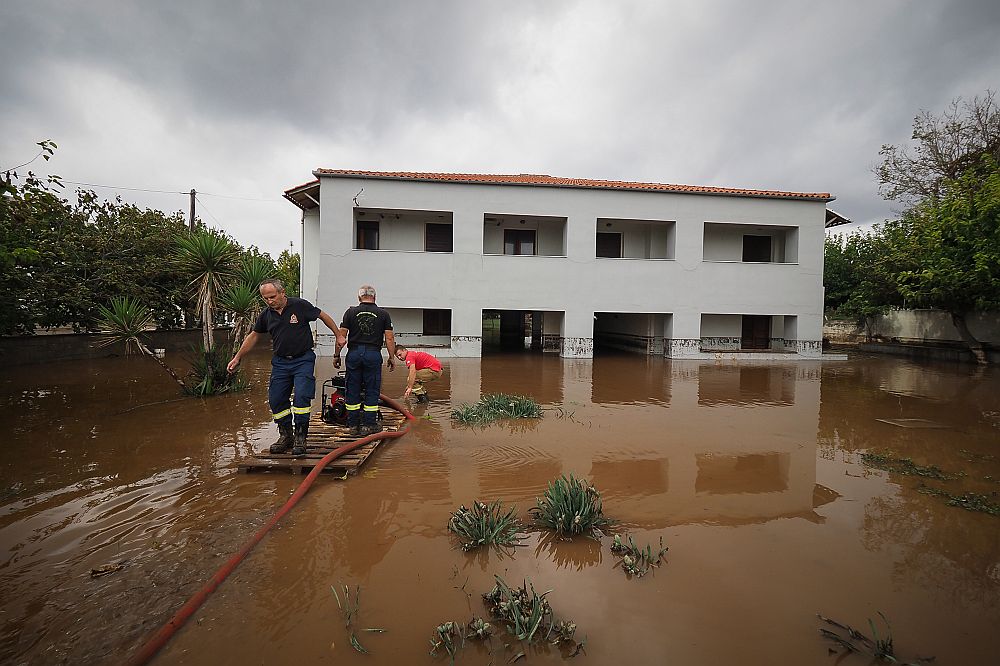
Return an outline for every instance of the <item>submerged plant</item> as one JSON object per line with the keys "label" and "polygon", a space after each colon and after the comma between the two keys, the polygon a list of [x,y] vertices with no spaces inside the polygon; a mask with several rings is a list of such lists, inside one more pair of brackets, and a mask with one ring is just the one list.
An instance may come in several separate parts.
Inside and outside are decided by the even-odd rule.
{"label": "submerged plant", "polygon": [[467,639],[489,640],[493,633],[492,625],[481,618],[477,617],[473,617],[470,621],[467,626],[468,633],[466,635]]}
{"label": "submerged plant", "polygon": [[[953,494],[945,490],[922,485],[916,489],[920,493],[946,498],[948,506],[956,506],[970,511],[986,513],[990,515],[1000,516],[1000,504],[992,500],[990,496],[969,492],[958,495]],[[997,492],[992,492],[992,496],[997,496]]]}
{"label": "submerged plant", "polygon": [[611,548],[611,552],[622,557],[622,568],[625,573],[631,576],[642,577],[653,567],[659,566],[663,556],[669,549],[663,546],[663,541],[661,536],[659,542],[660,549],[654,554],[652,547],[648,544],[643,548],[639,548],[634,542],[630,534],[628,538],[628,544],[623,543],[619,535],[615,535]]}
{"label": "submerged plant", "polygon": [[542,418],[542,409],[533,399],[529,397],[499,393],[499,394],[484,394],[476,404],[464,404],[452,411],[452,418],[464,424],[471,425],[485,424],[501,419],[532,418]]}
{"label": "submerged plant", "polygon": [[925,477],[940,480],[955,480],[958,476],[947,473],[935,466],[922,466],[915,463],[910,458],[896,458],[876,453],[862,453],[861,458],[866,465],[887,471],[904,475]]}
{"label": "submerged plant", "polygon": [[521,525],[516,516],[516,507],[512,507],[505,513],[499,500],[488,505],[479,501],[475,501],[471,510],[462,505],[451,516],[448,523],[448,529],[458,535],[462,542],[462,551],[468,551],[483,546],[511,547],[517,546],[520,540]]}
{"label": "submerged plant", "polygon": [[558,536],[571,536],[593,532],[609,525],[612,521],[603,515],[601,498],[598,490],[584,480],[577,479],[571,474],[567,479],[565,475],[549,483],[543,497],[536,499],[537,505],[529,510],[536,521],[555,531]]}
{"label": "submerged plant", "polygon": [[230,373],[226,367],[233,354],[233,348],[221,345],[207,350],[203,347],[196,347],[192,348],[190,361],[192,366],[184,389],[186,394],[198,396],[205,396],[246,390],[248,384],[243,378],[241,371],[237,369],[235,373]]}
{"label": "submerged plant", "polygon": [[137,300],[126,296],[112,298],[108,306],[98,306],[98,328],[106,336],[97,346],[106,346],[120,342],[124,344],[126,354],[137,351],[153,360],[179,384],[182,389],[186,388],[181,378],[152,351],[148,347],[143,338],[146,332],[155,327],[154,317],[149,309]]}
{"label": "submerged plant", "polygon": [[482,596],[491,615],[506,622],[508,631],[518,640],[531,641],[542,626],[543,621],[548,618],[551,626],[552,609],[545,597],[551,590],[547,591],[540,595],[536,593],[530,581],[525,581],[520,588],[510,588],[500,576],[495,575],[496,583],[491,591]]}
{"label": "submerged plant", "polygon": [[[369,654],[369,651],[361,645],[354,631],[351,627],[360,609],[360,585],[355,586],[354,597],[353,602],[351,599],[351,591],[348,585],[342,585],[343,601],[338,591],[337,586],[331,585],[331,589],[336,599],[339,608],[345,619],[345,628],[350,629],[349,640],[350,645],[357,651],[364,654]],[[385,629],[375,628],[367,628],[363,631],[375,633],[383,633]]]}
{"label": "submerged plant", "polygon": [[547,598],[551,590],[538,595],[530,581],[524,581],[521,587],[512,588],[497,574],[493,589],[482,597],[491,615],[504,623],[508,632],[518,641],[543,641],[573,650],[569,656],[574,656],[583,650],[583,642],[577,642],[575,636],[577,625],[569,620],[557,620]]}
{"label": "submerged plant", "polygon": [[[863,633],[849,626],[818,614],[818,618],[827,624],[840,630],[844,635],[828,629],[820,628],[820,633],[825,637],[835,642],[851,652],[866,653],[881,661],[892,663],[901,663],[895,652],[890,622],[880,610],[878,614],[886,625],[886,633],[884,637],[880,635],[871,618],[867,619],[872,635],[871,639]],[[935,659],[931,657],[917,657],[912,661],[906,662],[906,666],[917,666]]]}
{"label": "submerged plant", "polygon": [[436,627],[433,636],[430,641],[431,646],[430,655],[437,656],[437,650],[443,648],[449,656],[451,663],[454,663],[455,657],[459,649],[464,648],[465,637],[461,630],[460,625],[452,621],[448,621]]}

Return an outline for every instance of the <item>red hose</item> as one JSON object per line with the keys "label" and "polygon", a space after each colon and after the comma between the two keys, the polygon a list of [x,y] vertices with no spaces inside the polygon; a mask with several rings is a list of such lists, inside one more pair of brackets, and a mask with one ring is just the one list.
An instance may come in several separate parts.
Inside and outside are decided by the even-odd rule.
{"label": "red hose", "polygon": [[[337,458],[365,444],[377,439],[396,438],[403,436],[409,430],[409,425],[400,431],[388,431],[367,436],[335,449],[321,459],[303,481],[295,492],[266,525],[262,527],[205,583],[203,587],[184,604],[167,623],[162,626],[127,662],[131,666],[138,666],[148,663],[240,563],[253,548],[274,526],[285,515],[289,512],[306,493],[326,465]],[[405,416],[407,420],[415,420],[414,416],[399,402],[384,395],[379,394],[383,403]]]}

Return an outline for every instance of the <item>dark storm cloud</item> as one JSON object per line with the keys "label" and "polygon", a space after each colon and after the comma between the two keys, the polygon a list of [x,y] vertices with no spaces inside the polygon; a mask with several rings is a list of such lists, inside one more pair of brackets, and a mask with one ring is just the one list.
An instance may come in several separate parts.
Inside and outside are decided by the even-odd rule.
{"label": "dark storm cloud", "polygon": [[[366,2],[362,3],[179,2],[157,3],[88,2],[84,3],[28,3],[5,10],[4,51],[27,54],[30,59],[69,63],[113,72],[124,80],[148,87],[175,112],[205,114],[220,122],[265,119],[303,129],[318,125],[335,132],[376,131],[414,116],[441,116],[489,105],[494,81],[512,55],[503,42],[513,28],[507,11],[483,11],[471,3]],[[39,84],[28,67],[5,75],[17,77],[20,90]]]}

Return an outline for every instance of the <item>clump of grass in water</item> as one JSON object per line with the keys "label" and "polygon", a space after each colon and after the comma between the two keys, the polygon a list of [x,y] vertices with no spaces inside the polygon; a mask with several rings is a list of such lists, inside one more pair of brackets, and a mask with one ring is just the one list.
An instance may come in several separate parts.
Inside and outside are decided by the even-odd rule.
{"label": "clump of grass in water", "polygon": [[653,567],[659,566],[663,556],[669,549],[663,546],[662,536],[659,541],[660,549],[654,554],[651,545],[647,544],[644,548],[639,548],[634,542],[630,534],[628,537],[628,544],[623,543],[619,535],[615,535],[611,548],[611,552],[622,557],[622,569],[627,575],[641,577],[645,575]]}
{"label": "clump of grass in water", "polygon": [[918,476],[940,480],[955,480],[958,476],[947,473],[935,466],[922,466],[915,463],[910,458],[894,458],[882,454],[872,453],[863,453],[860,458],[866,465],[894,473],[912,476]]}
{"label": "clump of grass in water", "polygon": [[536,639],[544,640],[555,645],[565,644],[578,645],[575,639],[576,624],[568,620],[556,621],[551,607],[546,597],[552,590],[548,590],[540,595],[536,592],[531,582],[526,580],[520,588],[512,588],[497,574],[493,589],[482,596],[491,615],[506,623],[507,631],[518,640],[530,642]]}
{"label": "clump of grass in water", "polygon": [[543,496],[536,499],[537,505],[529,510],[534,519],[550,529],[554,530],[558,536],[572,537],[579,534],[591,533],[609,525],[612,521],[603,515],[601,498],[599,491],[584,480],[577,479],[571,474],[568,478],[564,475],[549,484]]}
{"label": "clump of grass in water", "polygon": [[[996,516],[1000,516],[1000,504],[991,500],[990,496],[969,492],[958,495],[953,494],[945,490],[931,487],[921,484],[916,490],[921,493],[946,498],[948,506],[956,506],[971,511],[985,513]],[[996,496],[996,491],[990,494]]]}
{"label": "clump of grass in water", "polygon": [[500,393],[498,394],[484,394],[476,404],[464,404],[452,411],[452,418],[464,424],[475,425],[488,423],[502,419],[529,418],[542,418],[542,408],[530,397],[511,395]]}
{"label": "clump of grass in water", "polygon": [[[837,643],[851,652],[866,653],[881,661],[892,663],[901,663],[895,652],[890,623],[882,612],[878,612],[886,626],[886,634],[884,638],[880,636],[873,621],[869,618],[868,623],[872,633],[872,639],[854,628],[818,614],[820,620],[845,632],[846,636],[824,628],[820,628],[820,633],[825,637]],[[912,661],[906,662],[906,666],[919,666],[936,658],[932,657],[917,657]]]}
{"label": "clump of grass in water", "polygon": [[[350,588],[346,585],[342,585],[344,599],[342,601],[336,586],[331,585],[331,589],[337,601],[338,606],[345,618],[345,628],[350,629],[354,620],[360,609],[360,585],[356,586],[353,603],[351,600]],[[370,652],[360,644],[353,629],[351,629],[349,639],[351,646],[357,651],[364,654],[368,654]],[[375,628],[365,628],[365,632],[383,633],[385,629]]]}
{"label": "clump of grass in water", "polygon": [[508,631],[519,640],[531,641],[542,626],[543,621],[548,617],[551,626],[552,609],[545,597],[551,590],[547,591],[540,595],[536,593],[531,583],[526,580],[520,588],[510,588],[501,577],[497,575],[495,585],[491,591],[482,595],[490,614],[506,622]]}
{"label": "clump of grass in water", "polygon": [[[506,625],[506,629],[512,637],[519,641],[535,642],[544,641],[565,649],[564,656],[574,657],[584,650],[585,640],[578,642],[575,637],[576,624],[567,620],[556,621],[546,596],[551,590],[539,595],[529,581],[525,581],[520,588],[512,588],[497,574],[493,590],[482,595],[490,615]],[[480,640],[492,655],[491,643],[494,632],[493,626],[482,618],[474,617],[464,627],[456,622],[446,622],[435,628],[431,643],[431,656],[437,656],[439,650],[444,649],[453,664],[458,651],[464,647],[466,640]],[[506,663],[512,663],[526,657],[525,652],[518,652]]]}
{"label": "clump of grass in water", "polygon": [[500,500],[488,505],[478,501],[474,502],[471,510],[462,505],[452,514],[447,528],[458,535],[462,542],[462,550],[467,551],[475,549],[481,546],[516,547],[523,538],[520,534],[522,526],[516,516],[516,507],[512,507],[504,513]]}

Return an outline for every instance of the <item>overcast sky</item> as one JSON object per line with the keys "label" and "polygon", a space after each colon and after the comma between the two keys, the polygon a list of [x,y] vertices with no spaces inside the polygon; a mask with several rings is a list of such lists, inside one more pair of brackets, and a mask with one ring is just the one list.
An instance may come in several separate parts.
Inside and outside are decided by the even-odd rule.
{"label": "overcast sky", "polygon": [[[313,168],[543,174],[558,176],[833,193],[835,210],[860,223],[891,217],[893,207],[880,199],[871,170],[882,144],[907,142],[914,114],[923,109],[941,111],[953,99],[1000,88],[1000,1],[762,1],[450,2],[186,2],[59,2],[3,0],[0,6],[0,170],[31,159],[42,138],[59,144],[55,159],[30,166],[77,182],[179,192],[197,188],[204,221],[273,254],[299,241],[299,210],[280,198],[283,190],[312,179]],[[119,190],[124,199],[168,211],[187,210],[187,195]],[[94,187],[98,193],[112,198],[117,190]]]}

